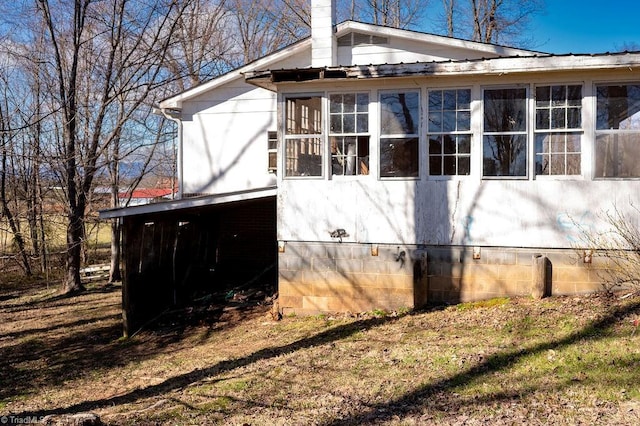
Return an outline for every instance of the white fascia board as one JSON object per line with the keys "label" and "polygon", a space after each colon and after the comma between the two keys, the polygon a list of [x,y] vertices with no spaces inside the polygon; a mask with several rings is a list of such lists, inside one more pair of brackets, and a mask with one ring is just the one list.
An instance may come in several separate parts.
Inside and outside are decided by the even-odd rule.
{"label": "white fascia board", "polygon": [[640,53],[627,53],[625,54],[595,55],[585,55],[581,56],[573,55],[563,56],[523,57],[498,58],[479,60],[405,64],[393,64],[345,67],[347,78],[361,78],[421,75],[499,75],[515,73],[550,72],[608,69],[623,69],[627,68],[631,71],[638,70],[640,66]]}
{"label": "white fascia board", "polygon": [[[244,79],[244,74],[251,71],[264,68],[301,51],[311,48],[311,39],[310,37],[293,44],[283,49],[252,62],[244,66],[231,71],[219,77],[194,87],[169,98],[162,100],[159,104],[160,109],[182,109],[182,103],[186,101],[237,79]],[[309,66],[312,64],[300,64],[300,68]]]}
{"label": "white fascia board", "polygon": [[277,193],[277,187],[270,187],[247,190],[206,196],[173,200],[141,205],[103,210],[99,211],[99,219],[111,219],[130,216],[175,211],[200,207],[226,204],[235,202],[251,200],[270,197],[275,197]]}
{"label": "white fascia board", "polygon": [[398,38],[440,45],[444,46],[461,48],[495,55],[496,56],[524,56],[545,55],[548,53],[529,50],[472,41],[457,38],[419,32],[375,25],[352,21],[347,21],[337,25],[337,38],[350,31],[362,32],[372,35],[378,35]]}

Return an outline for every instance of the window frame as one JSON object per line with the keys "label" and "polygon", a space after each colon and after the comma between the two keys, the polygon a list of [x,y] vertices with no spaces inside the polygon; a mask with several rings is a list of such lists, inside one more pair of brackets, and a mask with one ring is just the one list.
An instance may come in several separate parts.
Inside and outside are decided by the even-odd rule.
{"label": "window frame", "polygon": [[[278,174],[278,160],[277,156],[278,138],[278,130],[268,130],[267,133],[267,169],[268,173],[276,175]],[[274,165],[272,167],[271,162],[272,156],[275,157]],[[275,142],[275,148],[272,148],[272,142]]]}
{"label": "window frame", "polygon": [[640,78],[635,80],[593,81],[593,109],[591,130],[593,133],[593,140],[591,148],[591,155],[592,171],[591,176],[592,180],[605,181],[627,180],[629,181],[640,180],[640,175],[636,176],[601,176],[597,175],[598,147],[598,137],[604,135],[619,135],[632,134],[636,133],[640,134],[640,129],[635,130],[607,129],[598,129],[598,88],[605,86],[640,86]]}
{"label": "window frame", "polygon": [[[564,82],[559,82],[550,82],[536,83],[533,87],[531,94],[532,115],[531,122],[532,123],[531,158],[532,162],[531,167],[532,178],[535,180],[569,180],[584,179],[585,171],[585,153],[587,140],[585,130],[585,103],[588,96],[585,83],[576,81]],[[545,87],[553,88],[553,87],[563,86],[567,88],[571,86],[580,86],[580,100],[579,105],[574,106],[567,104],[561,107],[556,107],[555,109],[565,108],[565,118],[567,117],[567,109],[572,107],[579,108],[579,113],[580,127],[571,128],[565,125],[565,128],[553,128],[550,124],[549,128],[541,129],[538,128],[538,110],[548,109],[546,107],[538,107],[537,102],[537,92],[538,88]],[[567,154],[573,154],[579,156],[579,173],[575,174],[553,174],[549,173],[543,174],[538,174],[537,169],[537,163],[538,155],[546,154],[552,156],[555,152],[538,152],[537,147],[537,140],[538,136],[543,134],[552,135],[564,135],[565,138],[571,135],[577,135],[580,148],[580,152],[567,152],[565,147],[565,171],[566,173]],[[551,97],[550,96],[548,108],[551,112],[554,108]],[[556,151],[556,155],[563,154]],[[551,115],[549,120],[552,120]]]}
{"label": "window frame", "polygon": [[[371,130],[372,121],[371,116],[373,106],[371,92],[368,90],[352,90],[346,91],[333,91],[324,93],[325,103],[324,111],[326,116],[325,123],[326,158],[324,167],[327,167],[327,175],[329,179],[349,179],[365,177],[371,175],[371,144],[373,137]],[[367,132],[358,132],[358,115],[365,115],[365,112],[354,111],[355,118],[354,127],[355,132],[339,132],[333,133],[331,129],[331,117],[339,114],[331,112],[331,97],[338,95],[354,95],[356,98],[355,102],[356,108],[358,104],[357,95],[367,95],[367,108],[366,112]],[[332,137],[343,138],[355,138],[356,150],[355,157],[356,165],[354,174],[333,174],[333,168],[334,164],[333,160],[339,156],[334,155],[332,144],[333,142]],[[367,173],[360,173],[359,161],[361,157],[359,150],[361,138],[367,138],[368,152],[369,161],[366,165],[367,169]],[[347,161],[350,155],[345,154],[340,155]],[[344,115],[344,110],[340,115]]]}
{"label": "window frame", "polygon": [[[423,169],[421,155],[422,139],[424,115],[424,111],[423,104],[424,100],[423,87],[415,88],[398,87],[400,88],[378,90],[377,95],[377,108],[376,110],[377,130],[376,138],[377,142],[376,146],[377,168],[378,179],[386,181],[395,180],[420,180]],[[386,94],[399,94],[402,93],[414,93],[418,95],[418,100],[417,105],[418,109],[417,114],[418,122],[416,128],[416,133],[383,133],[382,106],[382,96]],[[417,148],[416,157],[417,174],[414,176],[383,176],[382,157],[382,143],[383,139],[416,139]]]}
{"label": "window frame", "polygon": [[[320,180],[325,178],[325,163],[326,159],[325,140],[326,128],[327,124],[325,119],[326,95],[324,92],[305,92],[301,93],[295,92],[290,93],[284,93],[282,96],[282,142],[282,157],[280,166],[282,170],[282,179]],[[317,139],[319,155],[321,156],[320,163],[320,174],[316,175],[292,175],[288,174],[287,163],[289,159],[287,155],[288,144],[292,141],[300,140],[303,139]],[[288,127],[288,111],[287,102],[291,99],[299,99],[301,98],[319,98],[320,102],[320,116],[319,121],[320,129],[319,133],[290,133],[287,131]]]}
{"label": "window frame", "polygon": [[[481,126],[480,139],[480,156],[479,160],[480,164],[480,179],[485,180],[531,180],[530,162],[531,150],[531,122],[532,118],[531,105],[531,84],[518,83],[501,85],[480,86],[480,92],[481,96],[480,100],[481,104],[480,113]],[[485,92],[493,90],[524,90],[524,120],[525,129],[516,131],[495,131],[487,132],[485,126],[485,114],[486,110],[485,105]],[[525,146],[523,151],[525,156],[524,175],[485,175],[484,157],[485,149],[485,136],[509,136],[516,135],[524,136]]]}
{"label": "window frame", "polygon": [[[474,109],[473,105],[476,99],[474,97],[474,87],[468,86],[426,87],[425,104],[426,104],[424,122],[424,129],[426,149],[426,176],[428,180],[444,180],[467,179],[472,178],[474,171],[474,158],[477,154],[474,141],[477,137],[474,127],[474,122],[478,120],[474,116]],[[461,109],[457,108],[457,99],[455,110],[447,110],[441,109],[440,112],[448,111],[462,112],[469,112],[469,130],[457,130],[457,119],[456,122],[456,130],[452,131],[446,131],[442,127],[442,131],[436,132],[429,131],[430,117],[431,113],[429,95],[434,92],[456,91],[456,99],[458,92],[465,90],[469,92],[469,105],[468,109]],[[460,136],[469,136],[469,153],[460,154],[456,143],[456,154],[445,154],[443,145],[440,153],[432,155],[430,151],[430,141],[433,134],[442,137],[449,135],[457,137]],[[444,160],[445,156],[452,156],[456,158],[456,174],[431,174],[431,158],[438,156],[441,158],[441,172],[444,172]],[[458,174],[458,161],[460,157],[469,157],[469,174]]]}

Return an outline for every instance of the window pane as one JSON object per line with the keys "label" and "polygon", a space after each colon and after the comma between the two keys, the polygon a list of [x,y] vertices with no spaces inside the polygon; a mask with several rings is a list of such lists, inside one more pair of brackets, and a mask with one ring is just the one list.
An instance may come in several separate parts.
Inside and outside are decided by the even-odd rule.
{"label": "window pane", "polygon": [[333,133],[343,133],[342,122],[342,115],[331,115],[330,120],[330,131]]}
{"label": "window pane", "polygon": [[445,111],[443,114],[443,129],[441,129],[445,132],[452,132],[456,131],[456,112],[454,111]]}
{"label": "window pane", "polygon": [[268,149],[273,149],[273,150],[277,149],[277,141],[278,143],[277,136],[277,132],[273,131],[269,131],[268,134]]}
{"label": "window pane", "polygon": [[298,97],[296,98],[287,98],[286,105],[286,134],[294,135],[301,134],[319,134],[322,132],[321,119],[321,97]]}
{"label": "window pane", "polygon": [[567,166],[566,173],[568,175],[579,175],[581,172],[581,156],[578,154],[568,154],[566,162]]}
{"label": "window pane", "polygon": [[457,130],[460,131],[469,131],[470,129],[470,125],[471,115],[469,111],[459,111],[457,114]]}
{"label": "window pane", "polygon": [[565,133],[536,134],[536,175],[576,175],[581,173],[581,135],[576,133],[575,134]]}
{"label": "window pane", "polygon": [[578,85],[571,85],[573,86],[568,86],[567,91],[567,98],[568,102],[567,102],[569,106],[581,106],[582,102],[582,86]]}
{"label": "window pane", "polygon": [[442,109],[442,92],[440,91],[431,91],[430,93],[429,91],[428,102],[428,107],[430,111],[437,110],[439,110],[438,111]]}
{"label": "window pane", "polygon": [[335,95],[330,95],[330,113],[341,113],[342,111],[342,95],[337,95],[333,94]]}
{"label": "window pane", "polygon": [[441,163],[442,161],[442,157],[440,156],[430,156],[429,159],[429,174],[439,176],[437,175],[442,175],[442,167]]}
{"label": "window pane", "polygon": [[289,139],[285,140],[285,162],[286,176],[321,176],[322,172],[322,156],[319,138],[300,138],[298,139]]}
{"label": "window pane", "polygon": [[640,130],[640,85],[621,85],[619,86],[599,86],[597,89],[597,129],[613,129]]}
{"label": "window pane", "polygon": [[640,177],[640,142],[640,132],[635,132],[631,133],[598,135],[596,139],[596,176],[601,177]]}
{"label": "window pane", "polygon": [[565,135],[563,134],[555,134],[550,136],[551,140],[551,152],[554,153],[564,153],[565,151]]}
{"label": "window pane", "polygon": [[444,156],[443,161],[443,174],[446,175],[456,175],[456,156]]}
{"label": "window pane", "polygon": [[347,113],[356,111],[355,110],[355,94],[344,94],[343,97],[343,102],[342,109],[343,107],[343,112]]}
{"label": "window pane", "polygon": [[470,154],[471,150],[471,137],[468,135],[461,135],[457,137],[458,145],[458,153],[461,154]]}
{"label": "window pane", "polygon": [[581,152],[581,139],[580,135],[574,134],[569,134],[566,139],[567,143],[566,144],[566,151],[568,152],[579,153]]}
{"label": "window pane", "polygon": [[381,94],[381,130],[382,134],[417,134],[419,125],[419,92],[408,92],[406,93],[385,93]]}
{"label": "window pane", "polygon": [[549,129],[550,127],[550,110],[548,109],[538,109],[536,112],[536,128],[539,129]]}
{"label": "window pane", "polygon": [[582,127],[581,122],[581,108],[567,108],[567,120],[566,127],[569,129],[579,129]]}
{"label": "window pane", "polygon": [[341,117],[343,117],[343,126],[342,133],[355,133],[355,115],[353,114],[345,114]]}
{"label": "window pane", "polygon": [[548,138],[549,138],[548,134],[538,134],[535,138],[535,152],[537,153],[541,153],[548,152]]}
{"label": "window pane", "polygon": [[471,91],[468,89],[463,89],[461,90],[457,90],[457,94],[458,100],[457,109],[470,109],[470,105]]}
{"label": "window pane", "polygon": [[356,175],[357,157],[357,142],[355,137],[331,137],[332,161],[332,175]]}
{"label": "window pane", "polygon": [[536,155],[536,162],[535,166],[536,170],[536,175],[548,175],[549,173],[549,164],[550,160],[549,159],[549,155],[545,154],[538,154],[540,155]]}
{"label": "window pane", "polygon": [[526,90],[523,88],[515,89],[501,89],[485,90],[484,97],[484,128],[485,132],[503,132],[526,131]]}
{"label": "window pane", "polygon": [[356,132],[359,133],[367,133],[368,131],[368,114],[358,114],[357,117],[357,127]]}
{"label": "window pane", "polygon": [[444,142],[444,153],[447,154],[455,154],[456,152],[456,141],[455,136],[445,135],[443,136]]}
{"label": "window pane", "polygon": [[429,153],[432,154],[441,154],[442,152],[442,148],[441,137],[433,136],[429,138]]}
{"label": "window pane", "polygon": [[448,111],[452,110],[456,110],[456,91],[454,90],[447,90],[443,91],[443,110]]}
{"label": "window pane", "polygon": [[418,177],[418,138],[404,138],[388,139],[381,139],[380,154],[380,172],[382,177]]}
{"label": "window pane", "polygon": [[366,93],[361,93],[357,94],[357,111],[360,112],[368,112],[369,99],[369,95]]}
{"label": "window pane", "polygon": [[552,108],[551,127],[553,129],[563,129],[566,127],[565,114],[565,109],[563,108],[554,108],[553,110]]}
{"label": "window pane", "polygon": [[565,106],[566,104],[566,86],[562,85],[564,86],[552,86],[551,94],[552,100],[552,106]]}
{"label": "window pane", "polygon": [[458,159],[458,167],[457,174],[460,175],[469,175],[470,173],[470,157],[468,156],[459,156]]}
{"label": "window pane", "polygon": [[526,135],[497,135],[491,136],[485,135],[483,143],[483,174],[486,176],[526,176]]}
{"label": "window pane", "polygon": [[564,155],[551,155],[550,160],[551,158],[550,169],[550,174],[554,175],[558,175],[565,174],[565,159],[566,159]]}
{"label": "window pane", "polygon": [[550,86],[542,86],[536,88],[536,106],[539,107],[549,107],[550,105]]}
{"label": "window pane", "polygon": [[[471,134],[461,134],[470,132],[471,126],[471,114],[470,110],[471,94],[471,89],[450,89],[446,90],[437,90],[429,91],[429,123],[427,131],[430,141],[429,152],[431,156],[441,155],[437,158],[430,158],[430,164],[429,175],[447,175],[468,174],[468,169],[460,169],[460,154],[470,154],[470,148]],[[470,164],[468,157],[463,163]],[[432,135],[439,132],[440,136]]]}
{"label": "window pane", "polygon": [[431,132],[441,132],[442,130],[442,113],[440,112],[430,112],[429,115],[429,126],[428,131]]}
{"label": "window pane", "polygon": [[333,175],[354,175],[369,174],[369,136],[363,134],[368,132],[368,93],[347,93],[331,95],[331,109],[329,141],[331,156],[330,170]]}

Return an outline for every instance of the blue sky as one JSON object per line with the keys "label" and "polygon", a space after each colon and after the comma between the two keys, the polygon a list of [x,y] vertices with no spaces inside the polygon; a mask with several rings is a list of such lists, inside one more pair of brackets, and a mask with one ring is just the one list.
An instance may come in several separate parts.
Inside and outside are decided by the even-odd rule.
{"label": "blue sky", "polygon": [[537,16],[531,25],[531,29],[535,34],[535,38],[538,45],[534,49],[552,53],[600,53],[619,49],[624,43],[635,43],[640,50],[640,0],[610,0],[606,1],[586,0],[546,0],[546,12]]}

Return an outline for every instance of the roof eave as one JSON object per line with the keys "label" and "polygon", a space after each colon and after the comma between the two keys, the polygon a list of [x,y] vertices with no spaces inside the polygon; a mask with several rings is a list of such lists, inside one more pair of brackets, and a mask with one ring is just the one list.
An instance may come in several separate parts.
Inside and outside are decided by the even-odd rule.
{"label": "roof eave", "polygon": [[159,107],[163,109],[181,109],[184,102],[215,88],[237,79],[242,79],[245,73],[258,69],[266,67],[288,56],[299,52],[309,47],[311,43],[310,36],[282,49],[254,61],[250,63],[211,80],[184,91],[159,102]]}
{"label": "roof eave", "polygon": [[584,71],[604,69],[628,69],[632,71],[640,69],[640,52],[625,52],[617,54],[587,55],[553,55],[522,57],[504,57],[474,60],[435,62],[424,62],[392,64],[327,67],[323,69],[312,69],[276,70],[247,73],[245,76],[250,83],[275,90],[277,84],[329,80],[334,81],[338,79],[347,80],[425,76],[495,75],[542,72],[575,71]]}

